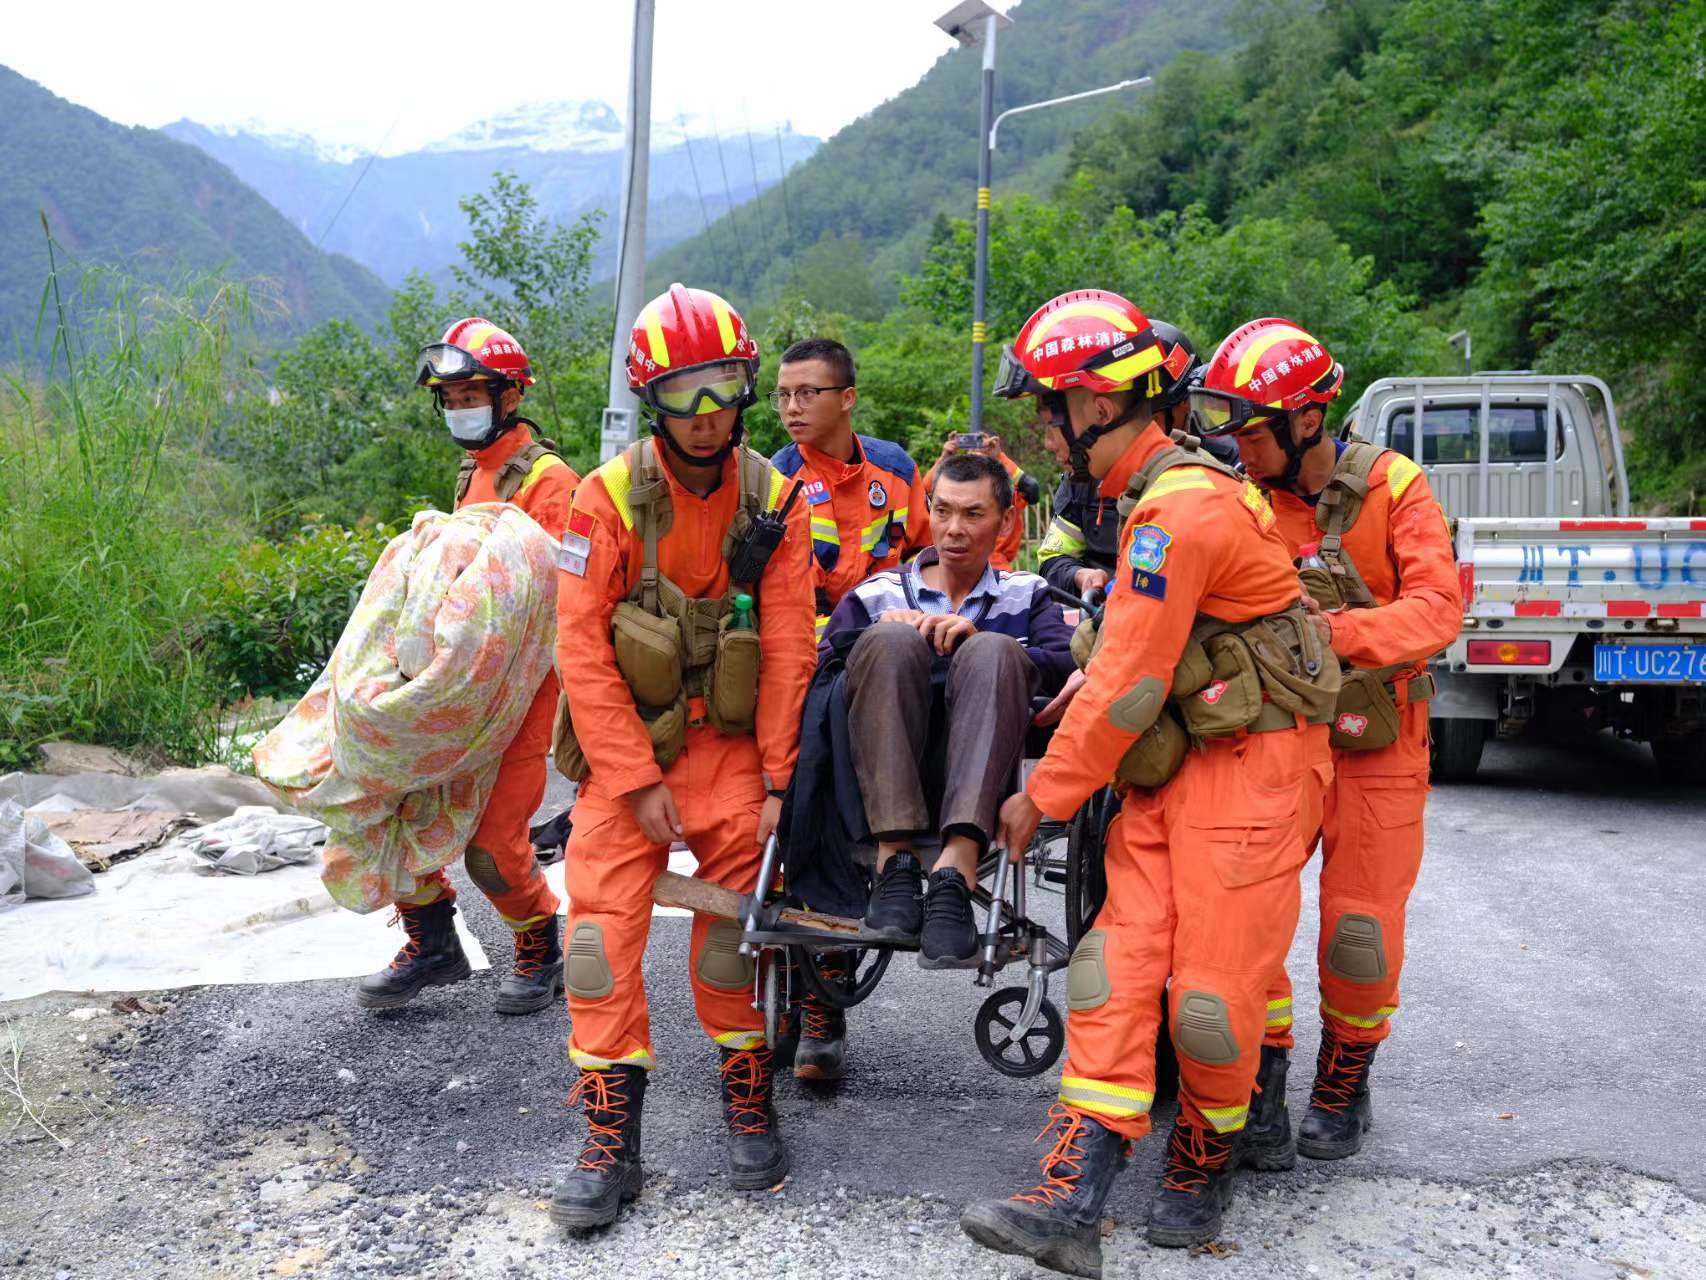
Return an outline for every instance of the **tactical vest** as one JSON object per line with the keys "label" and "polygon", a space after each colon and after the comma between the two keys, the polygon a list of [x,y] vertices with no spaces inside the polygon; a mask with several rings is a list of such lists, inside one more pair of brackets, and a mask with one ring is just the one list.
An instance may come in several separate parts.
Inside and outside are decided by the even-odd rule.
{"label": "tactical vest", "polygon": [[[757,630],[730,630],[736,594],[757,595],[757,583],[730,582],[727,591],[715,598],[691,598],[658,567],[658,545],[674,521],[669,483],[649,441],[631,444],[618,459],[598,472],[626,528],[638,534],[644,547],[639,582],[612,614],[611,638],[618,667],[647,726],[657,764],[666,769],[683,750],[690,721],[690,699],[703,698],[706,721],[727,736],[754,732],[762,651]],[[757,515],[779,508],[784,481],[762,456],[742,446],[736,450],[737,508],[721,547],[725,560],[732,564]],[[589,771],[571,722],[566,694],[559,702],[553,746],[558,768],[573,781],[583,781]]]}
{"label": "tactical vest", "polygon": [[[1166,702],[1129,749],[1115,773],[1120,782],[1151,789],[1163,785],[1177,772],[1191,743],[1243,734],[1296,728],[1300,715],[1309,723],[1326,723],[1341,686],[1339,671],[1299,602],[1279,613],[1235,623],[1198,613],[1177,664]],[[1188,465],[1219,473],[1243,485],[1249,483],[1232,468],[1198,449],[1194,439],[1176,432],[1173,444],[1158,452],[1133,474],[1120,501],[1121,525],[1168,471]],[[1104,637],[1089,618],[1074,636],[1073,651],[1081,666],[1087,666]]]}
{"label": "tactical vest", "polygon": [[[1353,436],[1339,456],[1333,473],[1316,502],[1315,521],[1322,534],[1317,550],[1324,567],[1299,569],[1305,588],[1322,609],[1375,608],[1376,600],[1342,542],[1358,518],[1368,494],[1370,474],[1386,450]],[[1427,701],[1433,695],[1434,683],[1430,674],[1404,676],[1415,664],[1398,664],[1367,671],[1343,662],[1342,686],[1331,724],[1331,745],[1342,750],[1373,750],[1391,745],[1398,738],[1400,698],[1403,703]]]}
{"label": "tactical vest", "polygon": [[[511,502],[520,494],[531,488],[545,471],[554,465],[565,465],[558,447],[549,439],[539,438],[514,453],[500,466],[494,479],[494,489],[500,501]],[[460,464],[455,487],[455,498],[457,505],[463,501],[479,464],[469,455]]]}

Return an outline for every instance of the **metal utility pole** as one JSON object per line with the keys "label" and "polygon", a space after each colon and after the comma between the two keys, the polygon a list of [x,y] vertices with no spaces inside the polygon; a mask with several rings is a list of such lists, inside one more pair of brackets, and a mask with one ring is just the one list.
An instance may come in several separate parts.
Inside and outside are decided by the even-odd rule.
{"label": "metal utility pole", "polygon": [[988,253],[994,77],[997,31],[1012,22],[981,0],[965,0],[936,21],[937,26],[964,46],[982,45],[980,141],[976,214],[977,218],[973,324],[972,329],[972,371],[969,430],[981,430],[983,391],[984,349],[987,338],[985,315],[988,269]]}
{"label": "metal utility pole", "polygon": [[1471,376],[1473,372],[1472,355],[1472,336],[1466,328],[1454,334],[1448,339],[1448,343],[1455,347],[1461,347],[1464,353],[1465,365],[1465,376]]}
{"label": "metal utility pole", "polygon": [[644,302],[651,96],[651,70],[655,0],[635,0],[630,80],[625,127],[625,162],[618,224],[615,317],[612,341],[607,406],[602,413],[601,460],[608,461],[638,437],[638,402],[628,388],[625,367],[630,331]]}

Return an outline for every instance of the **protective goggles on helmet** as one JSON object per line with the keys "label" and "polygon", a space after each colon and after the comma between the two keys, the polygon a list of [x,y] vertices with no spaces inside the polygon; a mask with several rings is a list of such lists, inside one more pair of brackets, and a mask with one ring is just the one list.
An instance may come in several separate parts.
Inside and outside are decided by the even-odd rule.
{"label": "protective goggles on helmet", "polygon": [[465,349],[455,345],[440,342],[422,348],[417,358],[416,386],[432,386],[440,383],[481,378],[508,380],[506,375],[485,365]]}
{"label": "protective goggles on helmet", "polygon": [[752,404],[755,398],[754,372],[750,364],[742,360],[693,367],[656,378],[640,391],[643,400],[660,414],[671,417],[688,418],[720,409],[737,408]]}
{"label": "protective goggles on helmet", "polygon": [[1024,366],[1015,355],[1010,345],[1003,349],[993,394],[1000,398],[1011,399],[1026,395],[1044,395],[1048,390]]}
{"label": "protective goggles on helmet", "polygon": [[1203,437],[1232,433],[1260,420],[1283,417],[1286,411],[1276,406],[1261,404],[1230,393],[1193,386],[1189,392],[1190,420],[1193,434]]}

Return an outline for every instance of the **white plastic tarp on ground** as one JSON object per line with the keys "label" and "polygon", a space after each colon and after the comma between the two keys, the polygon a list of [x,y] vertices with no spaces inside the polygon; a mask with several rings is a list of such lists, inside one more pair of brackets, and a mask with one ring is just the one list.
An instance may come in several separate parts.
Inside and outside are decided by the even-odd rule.
{"label": "white plastic tarp on ground", "polygon": [[[403,941],[401,929],[387,928],[388,913],[358,915],[335,905],[319,879],[318,859],[252,876],[228,874],[203,867],[180,849],[168,848],[143,854],[97,877],[94,895],[57,901],[30,901],[0,915],[0,1000],[17,999],[52,991],[147,991],[202,985],[291,982],[312,979],[357,977],[382,967]],[[462,943],[476,970],[490,967],[482,947],[458,918]]]}

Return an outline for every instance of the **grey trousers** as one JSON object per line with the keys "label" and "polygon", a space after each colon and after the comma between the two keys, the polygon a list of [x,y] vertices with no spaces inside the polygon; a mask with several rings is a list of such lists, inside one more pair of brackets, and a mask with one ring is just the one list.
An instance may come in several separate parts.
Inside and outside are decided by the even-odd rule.
{"label": "grey trousers", "polygon": [[[892,622],[873,625],[855,643],[848,660],[849,718],[854,768],[860,783],[869,829],[879,841],[901,842],[932,830],[931,813],[942,836],[968,835],[985,848],[995,833],[998,807],[1012,791],[1031,715],[1030,698],[1036,671],[1021,646],[1010,637],[986,632],[967,638],[946,661],[908,624]],[[940,695],[933,693],[932,664],[946,662],[945,685]]]}

